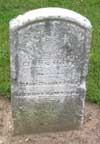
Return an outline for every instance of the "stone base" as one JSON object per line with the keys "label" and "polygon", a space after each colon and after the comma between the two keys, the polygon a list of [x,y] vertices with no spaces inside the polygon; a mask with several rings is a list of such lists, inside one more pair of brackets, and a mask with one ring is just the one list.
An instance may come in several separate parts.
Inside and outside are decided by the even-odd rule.
{"label": "stone base", "polygon": [[56,100],[56,101],[43,102],[36,104],[37,103],[32,104],[27,102],[26,105],[24,100],[24,106],[19,106],[19,108],[15,111],[13,112],[14,120],[14,126],[15,130],[14,133],[17,134],[28,134],[32,133],[51,132],[63,131],[72,130],[76,130],[81,128],[83,121],[83,114],[84,110],[83,106],[83,102],[79,100],[79,98],[74,99],[70,97],[66,97],[63,103],[60,103],[60,102]]}

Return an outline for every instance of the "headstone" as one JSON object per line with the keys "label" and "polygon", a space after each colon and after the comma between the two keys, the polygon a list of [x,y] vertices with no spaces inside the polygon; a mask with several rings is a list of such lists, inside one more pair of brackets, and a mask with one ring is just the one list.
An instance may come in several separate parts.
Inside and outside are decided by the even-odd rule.
{"label": "headstone", "polygon": [[88,67],[89,52],[91,32],[91,25],[89,21],[84,17],[79,14],[69,10],[60,8],[40,8],[42,9],[33,10],[21,15],[14,19],[10,21],[10,32],[11,72],[11,90],[12,110],[15,132],[16,134],[35,133],[55,131],[64,131],[69,130],[78,129],[82,126],[83,122],[84,114],[84,104],[86,92],[86,78]]}

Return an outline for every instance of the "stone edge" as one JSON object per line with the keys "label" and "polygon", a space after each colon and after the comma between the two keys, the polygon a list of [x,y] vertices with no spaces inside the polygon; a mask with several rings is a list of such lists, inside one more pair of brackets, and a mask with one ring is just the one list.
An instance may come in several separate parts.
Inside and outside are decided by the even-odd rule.
{"label": "stone edge", "polygon": [[40,21],[47,19],[56,20],[54,19],[64,20],[76,23],[85,28],[91,30],[92,26],[89,20],[85,17],[71,10],[66,9],[62,8],[54,7],[51,7],[47,8],[43,8],[32,10],[23,14],[24,15],[20,15],[10,21],[9,24],[10,30],[14,31],[20,28],[21,27],[22,27],[29,24],[30,23]]}

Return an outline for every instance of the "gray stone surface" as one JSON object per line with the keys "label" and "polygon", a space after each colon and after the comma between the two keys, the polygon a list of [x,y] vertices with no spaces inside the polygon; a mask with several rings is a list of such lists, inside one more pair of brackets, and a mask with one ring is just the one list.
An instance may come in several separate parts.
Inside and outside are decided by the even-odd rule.
{"label": "gray stone surface", "polygon": [[90,44],[91,30],[91,25],[89,21],[84,17],[72,11],[64,9],[58,8],[41,8],[43,9],[34,10],[21,15],[14,19],[10,21],[10,33],[11,73],[11,86],[12,110],[14,122],[15,132],[17,134],[33,133],[55,131],[63,131],[67,130],[78,129],[82,126],[83,122],[84,114],[84,101],[86,93],[86,83],[85,81],[87,73],[88,67],[88,57]]}

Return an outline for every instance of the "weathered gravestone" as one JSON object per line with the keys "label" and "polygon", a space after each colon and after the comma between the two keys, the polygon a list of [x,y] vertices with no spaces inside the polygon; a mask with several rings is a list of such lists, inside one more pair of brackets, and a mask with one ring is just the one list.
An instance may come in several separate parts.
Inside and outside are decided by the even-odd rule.
{"label": "weathered gravestone", "polygon": [[43,9],[34,10],[21,15],[14,19],[10,21],[10,40],[11,62],[11,87],[12,103],[12,107],[14,122],[15,132],[16,134],[44,132],[55,131],[63,131],[67,130],[78,129],[82,126],[84,114],[84,102],[86,90],[85,84],[86,84],[85,80],[87,72],[88,66],[88,56],[90,44],[91,30],[91,25],[89,21],[84,17],[72,11],[64,9],[58,8],[41,8]]}

